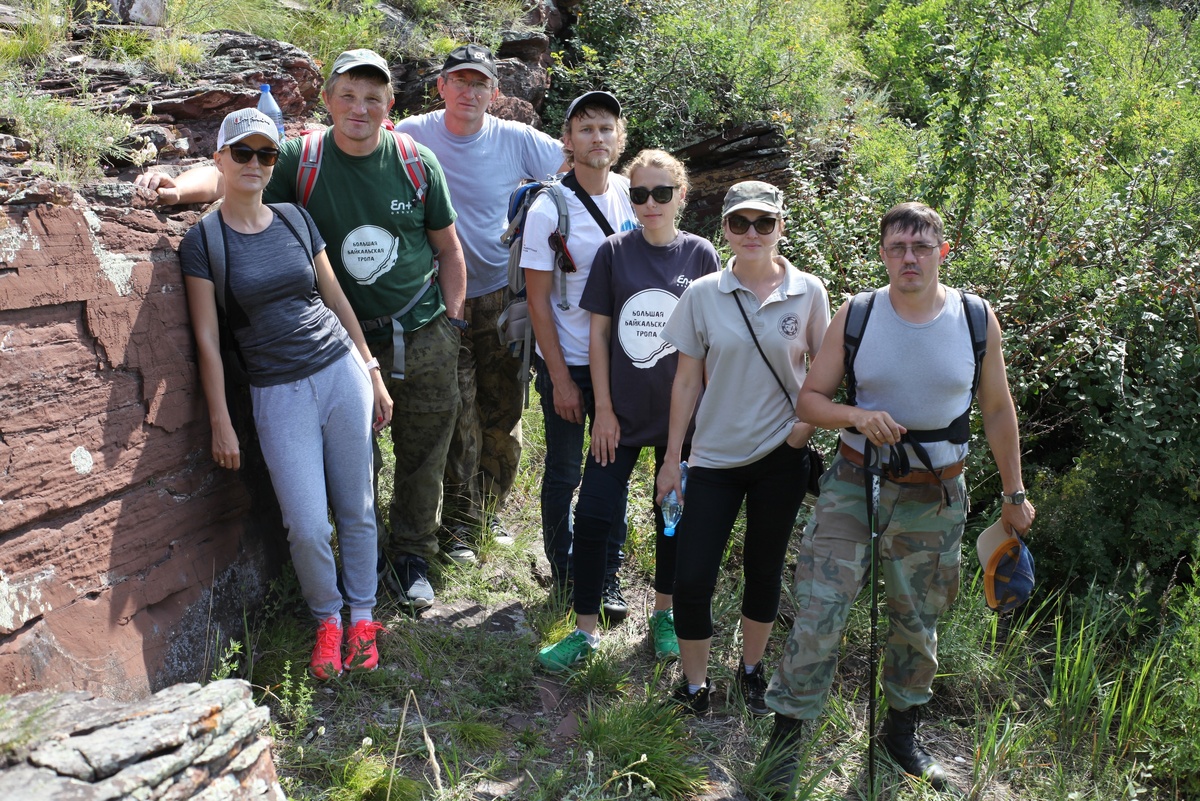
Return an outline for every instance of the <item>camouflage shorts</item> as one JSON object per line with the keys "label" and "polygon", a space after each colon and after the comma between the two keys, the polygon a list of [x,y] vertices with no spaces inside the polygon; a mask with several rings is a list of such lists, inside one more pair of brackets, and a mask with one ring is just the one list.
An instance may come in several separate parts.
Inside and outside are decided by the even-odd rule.
{"label": "camouflage shorts", "polygon": [[[926,703],[932,695],[932,683],[937,667],[937,620],[958,595],[962,536],[969,503],[962,475],[937,485],[882,483],[879,508],[879,569],[886,587],[886,610],[891,626],[884,653],[883,688],[890,707],[901,709]],[[795,575],[796,620],[788,638],[779,670],[772,677],[767,697],[769,707],[794,719],[816,719],[825,705],[835,673],[838,651],[851,606],[868,576],[870,552],[863,470],[838,457],[821,479],[821,495],[803,539]]]}

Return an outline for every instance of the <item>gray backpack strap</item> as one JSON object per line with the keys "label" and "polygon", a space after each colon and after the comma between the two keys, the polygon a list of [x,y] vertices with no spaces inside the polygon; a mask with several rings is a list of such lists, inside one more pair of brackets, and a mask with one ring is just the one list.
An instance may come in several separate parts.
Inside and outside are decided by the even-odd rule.
{"label": "gray backpack strap", "polygon": [[218,306],[223,312],[225,309],[225,294],[228,287],[228,281],[226,269],[226,252],[223,232],[219,215],[219,211],[214,210],[201,219],[199,225],[200,234],[207,257],[214,286],[214,292]]}
{"label": "gray backpack strap", "polygon": [[305,249],[310,261],[314,258],[313,245],[310,229],[299,207],[292,203],[275,203],[267,205],[275,212],[289,228]]}
{"label": "gray backpack strap", "polygon": [[[565,193],[560,178],[546,183],[545,189],[553,200],[558,217],[557,231],[561,234],[565,246],[569,239],[569,212],[567,206]],[[562,270],[557,268],[553,270],[554,280],[559,289],[559,308],[565,311],[571,308],[567,300],[567,291],[565,275]]]}

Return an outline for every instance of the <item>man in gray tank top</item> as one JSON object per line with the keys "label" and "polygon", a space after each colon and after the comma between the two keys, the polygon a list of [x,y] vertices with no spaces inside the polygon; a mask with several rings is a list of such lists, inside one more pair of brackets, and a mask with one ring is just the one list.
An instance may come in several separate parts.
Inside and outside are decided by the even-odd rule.
{"label": "man in gray tank top", "polygon": [[[889,707],[882,731],[882,744],[902,769],[929,782],[936,789],[950,789],[946,772],[921,746],[915,734],[920,710],[930,699],[937,666],[937,620],[958,595],[962,535],[969,504],[962,469],[967,447],[956,435],[938,438],[970,406],[975,362],[965,307],[958,291],[940,284],[939,269],[949,251],[940,215],[924,204],[904,202],[882,218],[880,254],[890,282],[876,293],[853,363],[855,406],[832,401],[846,376],[844,349],[849,302],[835,316],[798,397],[797,416],[819,427],[842,430],[838,456],[821,480],[821,495],[801,546],[795,577],[796,619],[765,700],[775,713],[775,726],[762,756],[775,797],[784,797],[799,768],[801,742],[827,701],[836,668],[838,649],[852,604],[870,571],[870,533],[866,527],[865,449],[878,447],[885,463],[877,513],[879,569],[885,581],[891,629],[884,654],[883,689]],[[977,390],[984,429],[1003,484],[1002,522],[1009,530],[1026,533],[1036,515],[1023,490],[1017,416],[1007,381],[998,322],[990,307],[986,309],[987,339]]]}

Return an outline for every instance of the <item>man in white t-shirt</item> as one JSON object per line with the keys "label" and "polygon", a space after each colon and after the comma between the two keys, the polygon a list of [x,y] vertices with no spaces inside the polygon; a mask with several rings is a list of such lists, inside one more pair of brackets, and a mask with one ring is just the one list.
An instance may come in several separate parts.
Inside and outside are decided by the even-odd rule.
{"label": "man in white t-shirt", "polygon": [[[572,168],[562,183],[569,216],[569,235],[565,243],[557,231],[558,214],[552,198],[545,191],[532,205],[526,219],[521,264],[526,276],[529,313],[537,343],[536,381],[545,420],[546,455],[541,500],[544,546],[558,590],[563,594],[570,589],[571,501],[581,477],[585,422],[595,414],[588,354],[590,314],[578,306],[597,248],[609,234],[636,228],[636,217],[628,197],[628,179],[611,172],[625,145],[625,125],[618,100],[610,93],[595,91],[577,97],[567,109],[562,135],[563,149]],[[617,576],[626,532],[623,510],[615,519],[607,557],[608,572],[602,596],[602,611],[613,623],[623,618],[627,611]]]}
{"label": "man in white t-shirt", "polygon": [[548,179],[564,166],[560,141],[524,123],[498,119],[487,112],[500,93],[496,60],[489,50],[473,43],[451,51],[436,82],[445,109],[402,119],[396,126],[430,149],[442,165],[457,216],[456,225],[466,262],[467,282],[463,332],[458,359],[458,381],[462,404],[446,463],[442,523],[450,531],[448,553],[456,562],[475,562],[468,532],[483,529],[496,539],[508,537],[496,517],[514,483],[521,452],[520,427],[523,397],[519,359],[514,358],[496,336],[496,320],[510,300],[507,269],[508,249],[499,241],[507,226],[508,196],[522,181]]}

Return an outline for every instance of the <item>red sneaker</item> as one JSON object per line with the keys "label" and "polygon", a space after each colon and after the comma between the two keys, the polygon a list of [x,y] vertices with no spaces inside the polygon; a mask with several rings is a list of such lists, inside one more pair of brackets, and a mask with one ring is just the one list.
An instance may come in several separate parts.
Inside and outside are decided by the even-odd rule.
{"label": "red sneaker", "polygon": [[342,670],[342,663],[341,646],[342,634],[339,617],[331,617],[318,623],[316,641],[310,665],[310,672],[319,680],[327,680],[341,674]]}
{"label": "red sneaker", "polygon": [[346,634],[347,650],[345,664],[347,669],[356,671],[360,670],[367,671],[375,670],[379,661],[379,656],[376,645],[376,634],[382,631],[386,631],[378,621],[360,621],[350,627]]}

